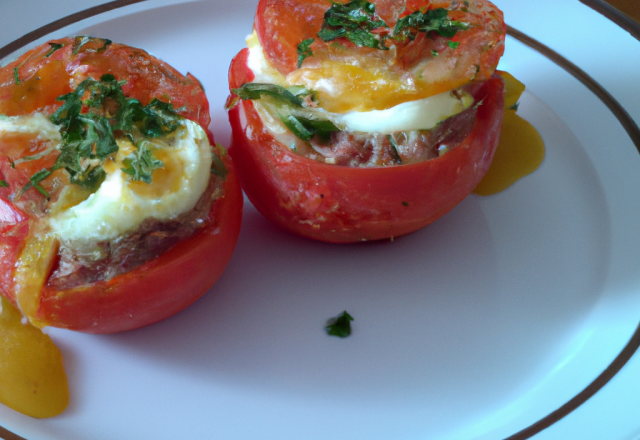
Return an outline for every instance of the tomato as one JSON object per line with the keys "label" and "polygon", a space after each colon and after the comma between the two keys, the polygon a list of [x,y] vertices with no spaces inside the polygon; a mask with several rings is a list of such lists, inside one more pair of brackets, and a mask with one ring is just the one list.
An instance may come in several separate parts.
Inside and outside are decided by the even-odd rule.
{"label": "tomato", "polygon": [[[503,52],[506,29],[502,12],[488,0],[451,1],[408,0],[371,0],[376,12],[372,20],[383,20],[386,25],[373,30],[373,34],[389,37],[384,44],[389,50],[357,45],[345,38],[328,41],[319,38],[318,33],[321,29],[330,3],[325,0],[261,0],[258,5],[254,27],[267,60],[290,84],[303,85],[317,93],[320,106],[327,111],[342,113],[349,111],[381,110],[405,102],[428,97],[459,87],[473,80],[484,81],[492,75]],[[400,38],[393,33],[398,21],[414,12],[449,8],[448,18],[454,22],[460,22],[464,28],[451,37],[445,37],[432,31],[428,34],[418,32],[413,38]],[[299,65],[298,44],[314,39],[308,48],[313,52]]]}
{"label": "tomato", "polygon": [[[18,134],[13,137],[0,135],[0,178],[4,185],[0,189],[0,293],[20,309],[36,327],[52,326],[91,333],[112,333],[138,328],[166,318],[185,308],[206,292],[219,278],[230,260],[239,234],[243,201],[234,163],[229,155],[220,154],[226,173],[221,194],[212,203],[205,225],[158,256],[128,271],[108,279],[60,289],[51,286],[49,278],[59,262],[57,238],[41,233],[41,218],[47,214],[48,198],[33,188],[16,197],[35,171],[51,166],[59,153],[34,135]],[[76,37],[55,40],[33,49],[0,70],[0,115],[15,116],[44,113],[49,116],[63,103],[55,99],[70,92],[87,77],[98,79],[108,72],[124,83],[121,87],[126,97],[137,99],[144,107],[155,98],[172,104],[176,112],[200,125],[213,145],[213,136],[207,128],[210,122],[209,105],[201,85],[193,76],[181,74],[167,64],[138,49],[102,40]],[[53,191],[61,185],[71,186],[65,170],[59,169],[41,183],[43,191]],[[34,160],[18,161],[22,158],[35,152],[44,155]]]}
{"label": "tomato", "polygon": [[[328,242],[352,242],[396,237],[417,230],[434,221],[449,211],[467,196],[479,182],[489,167],[498,141],[503,112],[504,82],[496,75],[492,75],[476,93],[476,100],[481,100],[471,134],[456,148],[438,158],[414,164],[383,167],[358,168],[332,165],[315,161],[295,153],[275,139],[266,129],[251,101],[241,101],[228,112],[233,132],[230,153],[237,165],[243,189],[257,210],[274,223],[302,236]],[[253,73],[247,66],[248,49],[244,49],[232,61],[229,73],[230,89],[236,88],[254,79]]]}

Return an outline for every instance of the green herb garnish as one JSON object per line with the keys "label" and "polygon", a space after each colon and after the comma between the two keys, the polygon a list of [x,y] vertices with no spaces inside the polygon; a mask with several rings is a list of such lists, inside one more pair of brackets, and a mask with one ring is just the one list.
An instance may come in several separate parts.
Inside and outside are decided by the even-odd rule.
{"label": "green herb garnish", "polygon": [[509,107],[509,110],[517,111],[519,107],[520,103],[518,102],[514,104]]}
{"label": "green herb garnish", "polygon": [[314,136],[314,132],[305,126],[300,119],[290,114],[286,115],[281,115],[280,118],[286,127],[297,137],[301,139],[306,141],[310,140]]}
{"label": "green herb garnish", "polygon": [[2,180],[0,180],[0,187],[9,187],[8,183],[6,181]]}
{"label": "green herb garnish", "polygon": [[58,169],[64,168],[69,174],[71,183],[93,191],[98,188],[107,175],[102,167],[103,161],[119,150],[116,137],[127,137],[138,149],[125,162],[124,171],[135,179],[151,183],[151,171],[162,166],[162,162],[154,159],[145,139],[165,136],[178,128],[182,117],[175,113],[171,104],[154,99],[146,106],[142,106],[138,100],[125,97],[122,87],[126,82],[117,80],[112,74],[104,74],[98,81],[90,77],[81,82],[73,92],[61,96],[56,99],[64,102],[50,117],[51,122],[58,125],[62,140],[59,147],[60,153],[54,165],[33,175],[21,193],[33,187],[44,194],[44,190],[38,183]]}
{"label": "green herb garnish", "polygon": [[264,95],[269,96],[279,101],[291,104],[297,107],[302,107],[302,100],[297,96],[285,88],[284,87],[272,84],[252,83],[246,83],[239,88],[232,89],[232,92],[243,100],[254,100],[261,99]]}
{"label": "green herb garnish", "polygon": [[[85,49],[90,52],[94,52],[98,53],[104,51],[113,42],[108,39],[96,38],[88,36],[75,36],[73,46],[72,55],[77,55],[84,46],[91,45]],[[102,45],[96,48],[91,46],[95,43],[98,43],[102,41]]]}
{"label": "green herb garnish", "polygon": [[316,40],[312,38],[308,38],[310,39],[303,40],[297,47],[298,58],[298,62],[297,67],[300,68],[305,58],[313,55],[312,51],[309,46]]}
{"label": "green herb garnish", "polygon": [[18,71],[18,67],[15,67],[14,70],[14,81],[16,85],[20,84],[20,80]]}
{"label": "green herb garnish", "polygon": [[[89,78],[80,83],[74,92],[61,96],[56,100],[64,101],[63,105],[49,117],[54,124],[61,126],[60,131],[62,139],[59,156],[51,171],[63,168],[70,174],[70,182],[94,191],[101,183],[105,175],[100,166],[103,160],[118,150],[110,119],[93,112],[81,113],[84,105],[96,110],[100,110],[107,97],[117,102],[118,92],[122,93],[120,86],[112,84],[113,75],[104,75],[100,82]],[[90,99],[81,100],[88,91]]]}
{"label": "green herb garnish", "polygon": [[286,127],[297,137],[306,141],[317,135],[321,141],[325,142],[329,140],[331,133],[340,130],[331,121],[311,119],[292,114],[292,108],[302,108],[303,98],[309,96],[314,96],[315,92],[309,90],[303,87],[295,86],[289,89],[273,84],[247,83],[231,91],[242,100],[257,100],[266,96],[274,99],[280,108],[279,117]]}
{"label": "green herb garnish", "polygon": [[398,20],[394,28],[394,37],[397,39],[407,39],[414,40],[420,32],[427,34],[434,32],[444,37],[450,38],[456,35],[458,31],[469,29],[469,24],[454,20],[450,20],[448,16],[448,10],[444,8],[437,8],[428,10],[424,12],[416,11]]}
{"label": "green herb garnish", "polygon": [[45,59],[46,58],[50,57],[53,53],[65,46],[63,44],[55,43],[49,43],[49,44],[51,48],[45,55]]}
{"label": "green herb garnish", "polygon": [[[414,40],[420,32],[428,35],[434,32],[444,37],[451,38],[459,31],[469,29],[469,24],[456,20],[449,19],[448,15],[449,11],[444,8],[429,9],[424,12],[416,11],[398,20],[395,25],[392,38],[387,32],[371,32],[389,27],[386,23],[375,14],[375,5],[365,0],[352,0],[345,4],[335,3],[325,12],[323,27],[316,35],[325,42],[333,41],[339,38],[345,38],[357,45],[384,50],[389,50],[385,43],[389,37],[399,41],[408,39]],[[300,68],[304,59],[314,54],[309,47],[315,39],[305,39],[297,47],[298,59],[298,68]],[[448,45],[454,50],[460,44],[449,41]],[[432,50],[431,53],[434,57],[438,55],[438,51]]]}
{"label": "green herb garnish", "polygon": [[130,131],[134,126],[142,135],[150,138],[163,137],[173,132],[180,126],[180,122],[183,118],[174,111],[172,105],[154,98],[148,105],[144,107],[136,100],[131,99],[127,101],[127,106],[123,114],[122,120],[118,128],[125,131]]}
{"label": "green herb garnish", "polygon": [[17,197],[19,197],[26,191],[31,188],[34,188],[47,198],[51,198],[50,197],[49,193],[38,183],[45,179],[51,175],[52,171],[44,169],[31,176],[30,181],[22,188]]}
{"label": "green herb garnish", "polygon": [[329,320],[326,325],[325,330],[328,335],[344,338],[351,334],[351,326],[350,322],[355,319],[346,311],[345,311],[337,317]]}
{"label": "green herb garnish", "polygon": [[332,132],[340,131],[341,130],[330,121],[326,120],[315,120],[289,114],[285,115],[281,115],[280,118],[287,128],[298,138],[307,141],[317,135],[322,142],[327,142],[329,139]]}
{"label": "green herb garnish", "polygon": [[393,135],[389,133],[388,137],[391,147],[392,145],[391,155],[396,162],[400,164],[402,161],[398,151],[398,145]]}
{"label": "green herb garnish", "polygon": [[212,158],[211,173],[221,177],[225,178],[228,172],[221,157],[227,152],[222,145],[216,142],[214,149],[218,151],[213,151]]}
{"label": "green herb garnish", "polygon": [[385,38],[370,32],[377,29],[388,27],[384,21],[376,17],[375,10],[375,5],[365,0],[352,0],[346,4],[335,3],[325,12],[324,21],[322,28],[317,34],[319,38],[326,42],[332,41],[339,38],[346,38],[356,45],[385,50],[389,49],[384,44]]}
{"label": "green herb garnish", "polygon": [[144,139],[136,144],[136,150],[123,160],[124,168],[121,168],[123,172],[131,176],[133,181],[143,181],[149,185],[152,181],[152,175],[153,170],[164,167],[164,163],[154,157],[153,153],[150,147],[152,144]]}
{"label": "green herb garnish", "polygon": [[454,42],[450,40],[448,42],[447,40],[447,45],[452,49],[456,49],[459,45],[461,43],[457,42]]}

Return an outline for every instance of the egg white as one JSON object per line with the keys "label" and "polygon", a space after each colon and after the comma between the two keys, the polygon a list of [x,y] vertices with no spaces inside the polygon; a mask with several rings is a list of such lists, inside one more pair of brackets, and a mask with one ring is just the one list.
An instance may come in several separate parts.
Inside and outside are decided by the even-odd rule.
{"label": "egg white", "polygon": [[47,116],[41,113],[34,113],[36,114],[25,116],[13,116],[11,117],[0,115],[0,137],[5,133],[14,133],[37,134],[39,138],[59,142],[61,139],[58,127],[51,122]]}
{"label": "egg white", "polygon": [[[205,132],[200,126],[190,120],[183,120],[180,127],[169,136],[174,138],[171,146],[166,139],[154,140],[158,147],[171,151],[171,156],[182,164],[183,171],[178,189],[163,188],[159,196],[150,198],[133,190],[131,184],[131,177],[118,168],[109,173],[99,189],[83,202],[53,216],[49,220],[51,230],[62,240],[74,242],[98,242],[110,240],[134,231],[145,220],[151,218],[163,221],[171,219],[192,209],[208,185],[212,160],[211,147]],[[160,185],[164,182],[153,181],[148,185]]]}
{"label": "egg white", "polygon": [[[406,102],[384,110],[374,110],[362,112],[354,111],[343,113],[328,112],[320,108],[313,109],[309,108],[295,110],[296,116],[303,116],[314,119],[329,120],[342,130],[355,132],[388,134],[416,130],[429,130],[450,117],[460,113],[473,105],[474,99],[471,95],[463,91],[448,91],[427,98]],[[269,65],[265,57],[257,36],[255,32],[248,36],[246,40],[249,51],[247,65],[255,76],[254,82],[274,84],[284,87],[293,86],[287,83],[285,77]]]}

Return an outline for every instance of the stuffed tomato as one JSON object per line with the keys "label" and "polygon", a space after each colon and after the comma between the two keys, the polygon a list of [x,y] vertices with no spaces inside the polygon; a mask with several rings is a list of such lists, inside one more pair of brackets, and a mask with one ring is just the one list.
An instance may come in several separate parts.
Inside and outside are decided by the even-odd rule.
{"label": "stuffed tomato", "polygon": [[504,83],[494,72],[503,51],[506,29],[501,11],[486,0],[452,1],[402,0],[354,1],[332,4],[323,0],[260,0],[252,34],[247,39],[247,46],[233,60],[229,71],[230,95],[227,105],[233,132],[230,154],[236,162],[243,189],[256,208],[271,221],[300,235],[328,242],[351,242],[395,237],[416,231],[447,213],[473,190],[487,171],[497,145],[503,113]]}
{"label": "stuffed tomato", "polygon": [[149,325],[180,311],[206,292],[219,278],[231,257],[239,232],[243,198],[231,159],[209,132],[209,105],[200,82],[189,74],[185,76],[144,51],[99,38],[79,37],[56,40],[35,48],[0,69],[0,293],[11,302],[36,326],[52,326],[93,333],[111,333]]}

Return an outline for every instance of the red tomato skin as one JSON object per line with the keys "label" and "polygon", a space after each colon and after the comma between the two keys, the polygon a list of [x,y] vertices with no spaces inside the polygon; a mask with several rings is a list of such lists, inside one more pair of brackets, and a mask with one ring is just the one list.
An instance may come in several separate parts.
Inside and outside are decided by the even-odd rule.
{"label": "red tomato skin", "polygon": [[[224,195],[215,201],[210,212],[211,222],[190,238],[179,243],[155,259],[108,281],[61,291],[46,286],[42,289],[34,318],[40,324],[90,333],[115,333],[142,327],[164,319],[180,311],[195,301],[214,285],[228,264],[238,239],[242,217],[243,199],[235,167],[230,156],[226,155],[223,161],[228,172],[223,187]],[[44,56],[50,49],[48,43],[33,49],[0,70],[0,113],[12,116],[28,114],[35,111],[51,113],[62,104],[54,98],[71,91],[69,84],[73,78],[76,84],[88,76],[98,78],[105,73],[113,73],[118,79],[127,78],[124,88],[126,94],[139,100],[144,106],[152,99],[170,100],[181,115],[201,124],[213,145],[213,136],[208,127],[210,121],[208,101],[199,82],[188,73],[185,77],[164,62],[151,57],[142,50],[113,43],[107,57],[94,53],[81,53],[72,58],[71,50],[73,39],[54,40],[65,45],[49,57]],[[0,160],[0,178],[7,181],[9,188],[0,188],[0,293],[16,306],[16,297],[13,288],[13,270],[30,228],[28,216],[4,198],[25,184],[33,170],[15,170],[3,156]],[[28,191],[22,197],[38,200],[43,197],[37,191]],[[19,68],[20,83],[16,84],[13,78],[15,68]]]}
{"label": "red tomato skin", "polygon": [[[440,218],[464,199],[475,187],[487,171],[498,143],[503,114],[504,86],[502,79],[495,75],[483,85],[479,95],[485,97],[478,110],[472,133],[458,147],[439,158],[415,164],[386,167],[354,168],[321,163],[296,154],[274,139],[266,130],[250,101],[242,101],[229,111],[232,134],[230,153],[237,165],[241,184],[246,194],[257,210],[274,223],[294,233],[317,240],[336,243],[375,240],[397,237],[417,230]],[[246,65],[248,50],[244,49],[233,59],[230,70],[230,88],[235,88],[253,79],[253,74]]]}
{"label": "red tomato skin", "polygon": [[13,271],[23,243],[29,232],[29,225],[28,218],[25,214],[6,199],[0,196],[0,294],[6,297],[15,305],[15,298],[9,297],[11,292],[6,292],[1,288],[4,286],[13,286]]}
{"label": "red tomato skin", "polygon": [[149,325],[164,319],[186,308],[210,289],[217,281],[230,261],[239,235],[242,215],[243,199],[234,164],[228,154],[223,160],[228,172],[224,186],[224,196],[216,200],[211,210],[213,221],[190,238],[179,243],[158,257],[131,271],[108,281],[61,291],[48,287],[43,288],[36,318],[53,326],[88,333],[112,333],[130,330]]}

